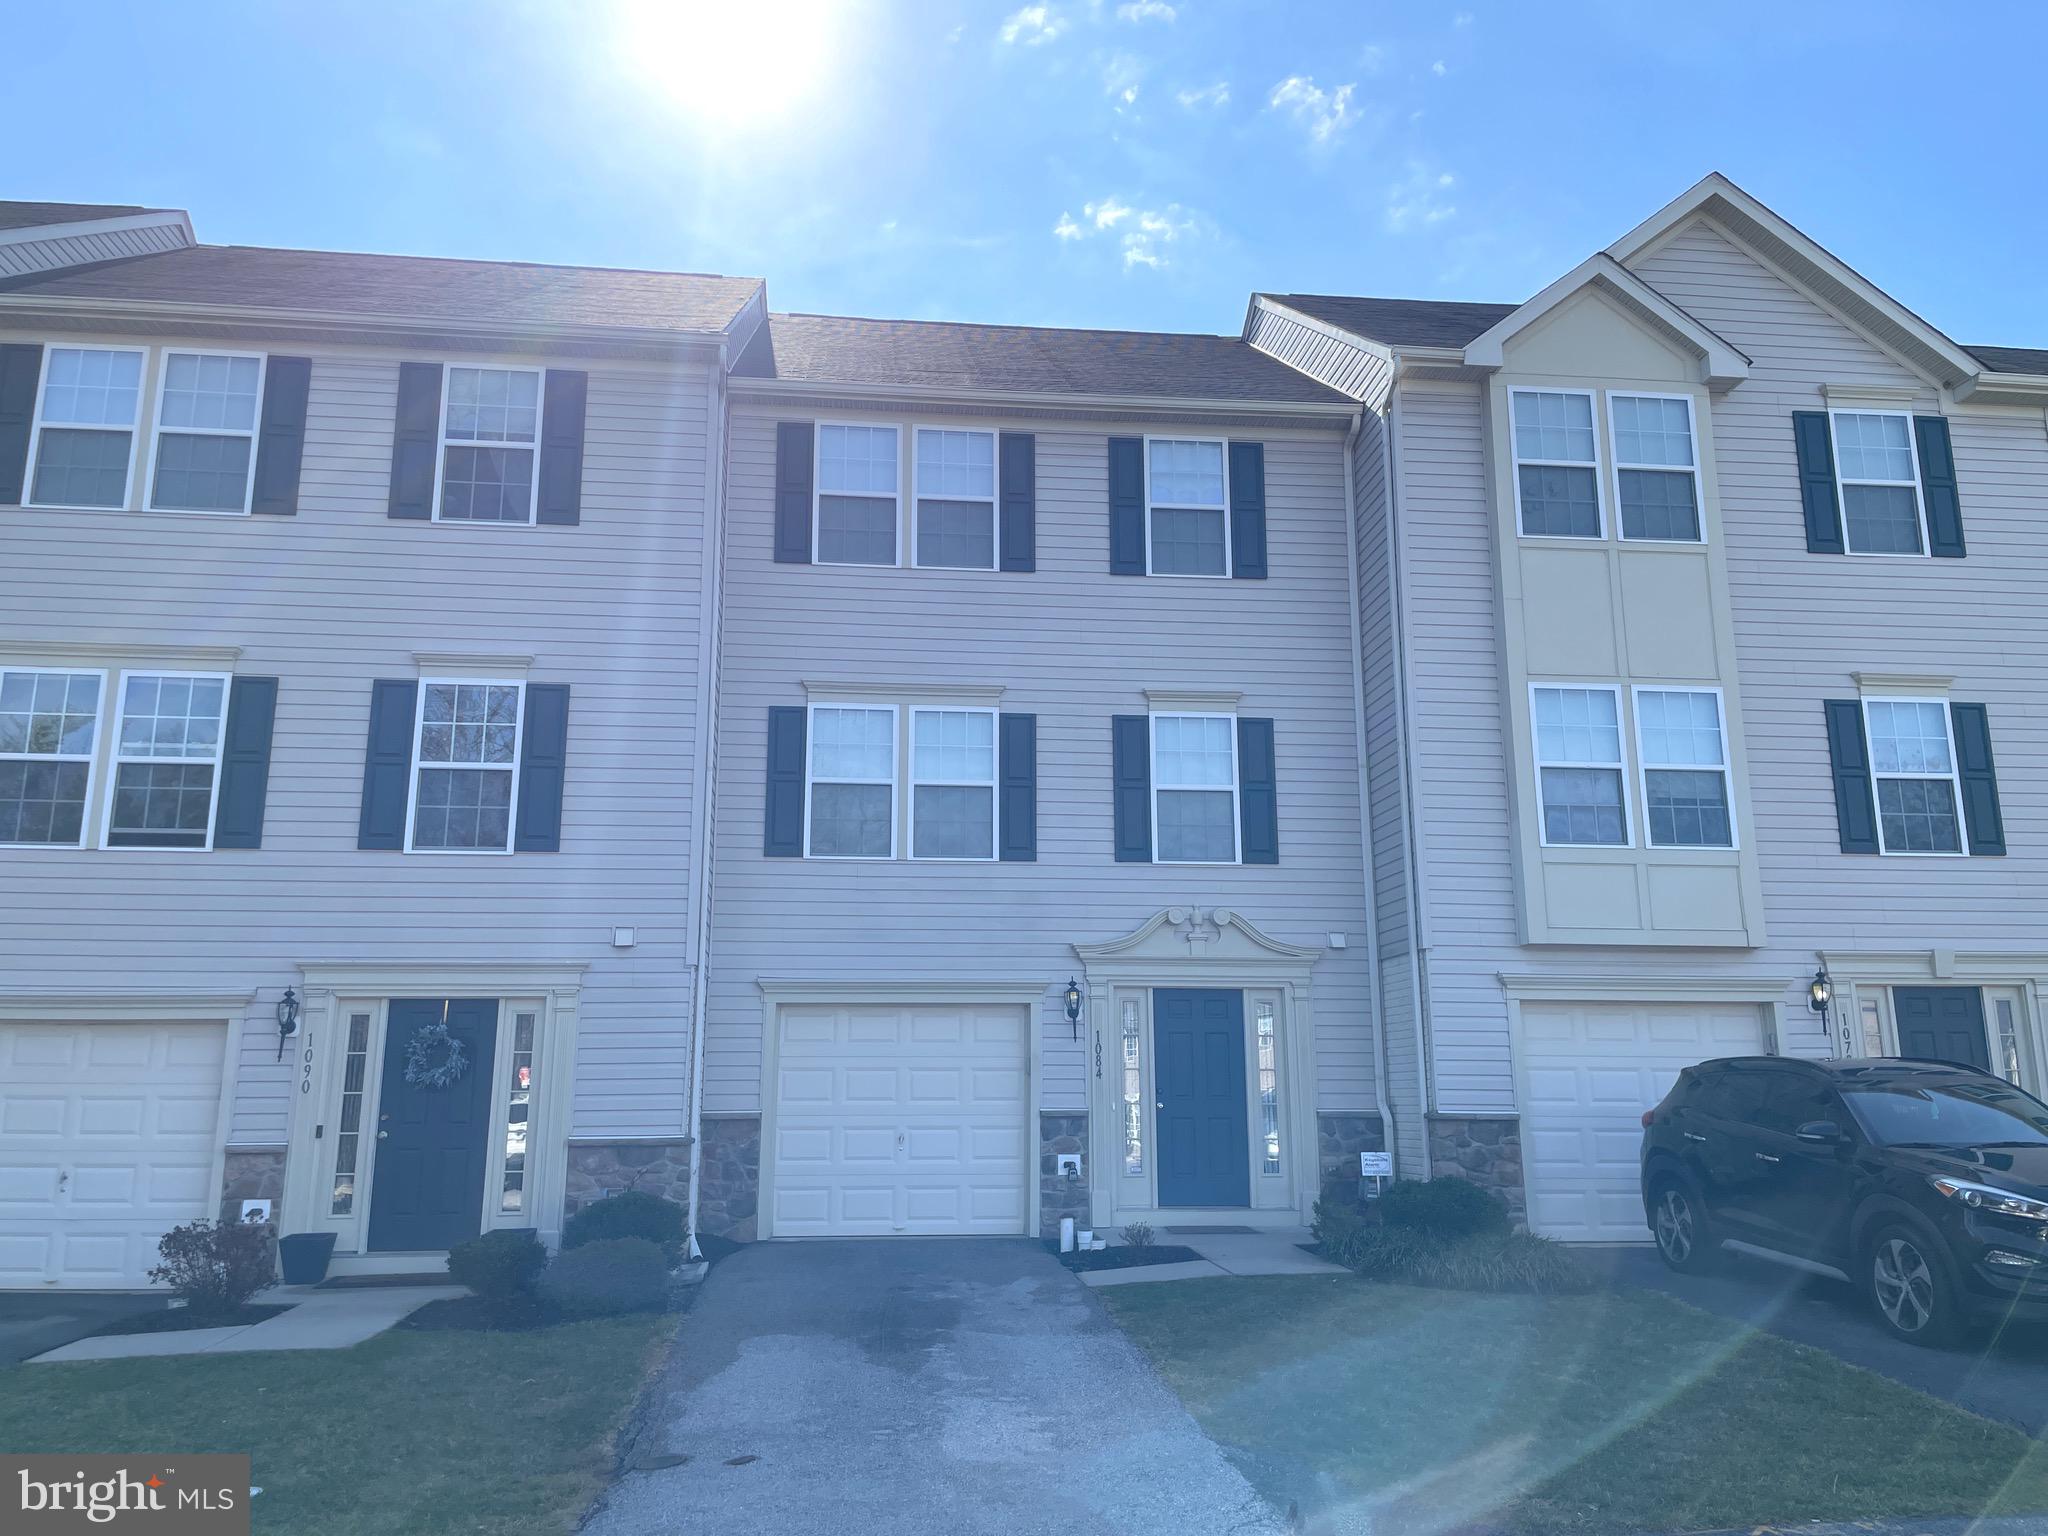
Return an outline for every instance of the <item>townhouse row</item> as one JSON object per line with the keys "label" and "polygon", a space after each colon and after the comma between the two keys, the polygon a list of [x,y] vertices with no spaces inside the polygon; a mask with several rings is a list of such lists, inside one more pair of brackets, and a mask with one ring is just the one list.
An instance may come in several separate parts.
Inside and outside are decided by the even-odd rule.
{"label": "townhouse row", "polygon": [[742,1237],[1049,1232],[1060,1218],[1291,1224],[1366,1152],[1498,1187],[1538,1230],[1577,1240],[1636,1240],[1635,1119],[1688,1061],[1747,1051],[1944,1054],[2040,1088],[2047,740],[2033,698],[2048,657],[2037,508],[2048,479],[2048,353],[1956,346],[1723,179],[1714,176],[1522,306],[1257,294],[1238,337],[1066,331],[772,314],[755,280],[207,246],[176,211],[0,203],[0,1287],[137,1285],[166,1225],[254,1205],[286,1231],[334,1231],[341,1272],[423,1271],[480,1228],[560,1224],[600,1192],[646,1187],[688,1203],[699,1231]]}

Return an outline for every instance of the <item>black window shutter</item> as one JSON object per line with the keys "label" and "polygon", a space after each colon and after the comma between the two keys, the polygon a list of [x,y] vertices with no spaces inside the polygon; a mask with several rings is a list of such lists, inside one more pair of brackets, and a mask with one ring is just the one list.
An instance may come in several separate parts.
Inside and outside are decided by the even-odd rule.
{"label": "black window shutter", "polygon": [[1113,788],[1115,859],[1119,862],[1152,862],[1150,754],[1149,716],[1113,716]]}
{"label": "black window shutter", "polygon": [[1934,557],[1963,558],[1966,554],[1949,423],[1944,416],[1916,416],[1914,420],[1923,493],[1926,498],[1930,553]]}
{"label": "black window shutter", "polygon": [[538,471],[540,477],[536,522],[545,525],[577,525],[580,521],[580,501],[583,470],[588,374],[581,370],[549,369],[545,375],[545,392]]}
{"label": "black window shutter", "polygon": [[1142,438],[1117,437],[1108,439],[1108,489],[1111,575],[1146,575],[1146,557],[1144,447]]}
{"label": "black window shutter", "polygon": [[513,848],[515,852],[558,852],[560,841],[570,694],[569,684],[528,683],[524,691],[525,718],[521,730],[520,780]]}
{"label": "black window shutter", "polygon": [[217,849],[255,849],[261,846],[278,681],[270,677],[238,676],[230,684],[213,846]]}
{"label": "black window shutter", "polygon": [[1231,442],[1228,446],[1232,560],[1231,574],[1234,578],[1263,579],[1267,577],[1266,501],[1263,449],[1262,443]]}
{"label": "black window shutter", "polygon": [[1273,720],[1266,718],[1240,718],[1237,723],[1241,862],[1248,864],[1278,864],[1277,798]]}
{"label": "black window shutter", "polygon": [[403,362],[400,368],[387,516],[401,519],[428,520],[432,517],[438,453],[443,369],[439,363]]}
{"label": "black window shutter", "polygon": [[1000,433],[999,570],[1006,572],[1035,572],[1035,437],[1032,433]]}
{"label": "black window shutter", "polygon": [[1036,861],[1036,715],[1006,712],[999,716],[1000,746],[1000,801],[999,858],[1004,861]]}
{"label": "black window shutter", "polygon": [[1873,784],[1870,774],[1861,700],[1826,700],[1824,707],[1837,814],[1840,850],[1845,853],[1872,854],[1880,853]]}
{"label": "black window shutter", "polygon": [[251,505],[252,514],[293,516],[297,510],[307,416],[311,363],[310,358],[271,355],[266,361],[260,424]]}
{"label": "black window shutter", "polygon": [[1812,553],[1844,554],[1843,532],[1835,481],[1829,419],[1825,412],[1796,411],[1792,413],[1808,551]]}
{"label": "black window shutter", "polygon": [[804,855],[803,838],[805,799],[806,709],[800,706],[774,706],[769,709],[763,851],[766,857],[800,858]]}
{"label": "black window shutter", "polygon": [[2004,855],[2006,848],[1986,707],[1980,703],[1951,703],[1950,708],[1968,837],[1968,852],[1973,855]]}
{"label": "black window shutter", "polygon": [[40,344],[0,344],[0,504],[19,505],[24,501],[26,471],[42,356]]}
{"label": "black window shutter", "polygon": [[810,563],[812,559],[814,427],[810,421],[778,422],[776,441],[774,560],[779,563]]}
{"label": "black window shutter", "polygon": [[416,679],[373,681],[359,826],[358,849],[402,851],[412,769],[412,752],[418,691]]}

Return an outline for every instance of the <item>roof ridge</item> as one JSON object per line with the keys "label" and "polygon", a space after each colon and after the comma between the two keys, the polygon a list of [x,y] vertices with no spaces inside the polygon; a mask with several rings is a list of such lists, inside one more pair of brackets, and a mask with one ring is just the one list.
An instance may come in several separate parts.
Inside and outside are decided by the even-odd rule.
{"label": "roof ridge", "polygon": [[863,323],[1012,330],[1040,334],[1165,337],[1227,341],[1242,344],[1242,336],[1226,333],[1147,330],[1122,328],[1077,327],[1032,325],[1004,322],[832,314],[800,311],[771,311],[770,319],[800,319],[845,320]]}
{"label": "roof ridge", "polygon": [[[744,275],[647,268],[508,260],[485,258],[345,250],[315,247],[280,247],[232,243],[224,244],[197,242],[186,250],[256,251],[296,254],[330,255],[360,259],[380,259],[575,272],[601,272],[764,284],[763,278]],[[170,251],[150,254],[175,254]]]}
{"label": "roof ridge", "polygon": [[1519,309],[1521,302],[1469,300],[1398,296],[1307,292],[1303,291],[1289,292],[1258,290],[1256,297],[1284,300],[1292,298],[1321,299],[1356,302],[1450,305],[1485,308]]}

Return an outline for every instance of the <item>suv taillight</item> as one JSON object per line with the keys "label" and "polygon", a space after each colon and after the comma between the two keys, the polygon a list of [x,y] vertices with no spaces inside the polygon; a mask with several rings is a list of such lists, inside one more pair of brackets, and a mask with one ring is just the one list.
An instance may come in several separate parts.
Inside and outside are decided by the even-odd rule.
{"label": "suv taillight", "polygon": [[1653,1108],[1642,1113],[1640,1122],[1642,1127],[1646,1129],[1652,1127],[1656,1117],[1656,1110]]}

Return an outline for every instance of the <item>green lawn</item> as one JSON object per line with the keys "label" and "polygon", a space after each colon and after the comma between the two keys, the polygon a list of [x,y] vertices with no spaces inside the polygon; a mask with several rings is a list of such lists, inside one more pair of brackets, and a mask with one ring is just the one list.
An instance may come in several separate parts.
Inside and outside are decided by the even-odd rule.
{"label": "green lawn", "polygon": [[261,1494],[253,1503],[254,1529],[265,1536],[534,1536],[569,1531],[609,1476],[613,1435],[631,1407],[673,1319],[638,1316],[515,1333],[390,1331],[356,1348],[24,1366],[0,1371],[0,1446],[13,1453],[151,1451],[250,1453]]}
{"label": "green lawn", "polygon": [[1343,1507],[1373,1511],[1390,1533],[1480,1522],[1535,1536],[1727,1528],[1777,1521],[2048,1510],[2048,1446],[1827,1356],[1654,1295],[1628,1293],[1546,1298],[1481,1296],[1372,1284],[1350,1276],[1202,1280],[1104,1289],[1099,1296],[1260,1491],[1308,1518]]}

